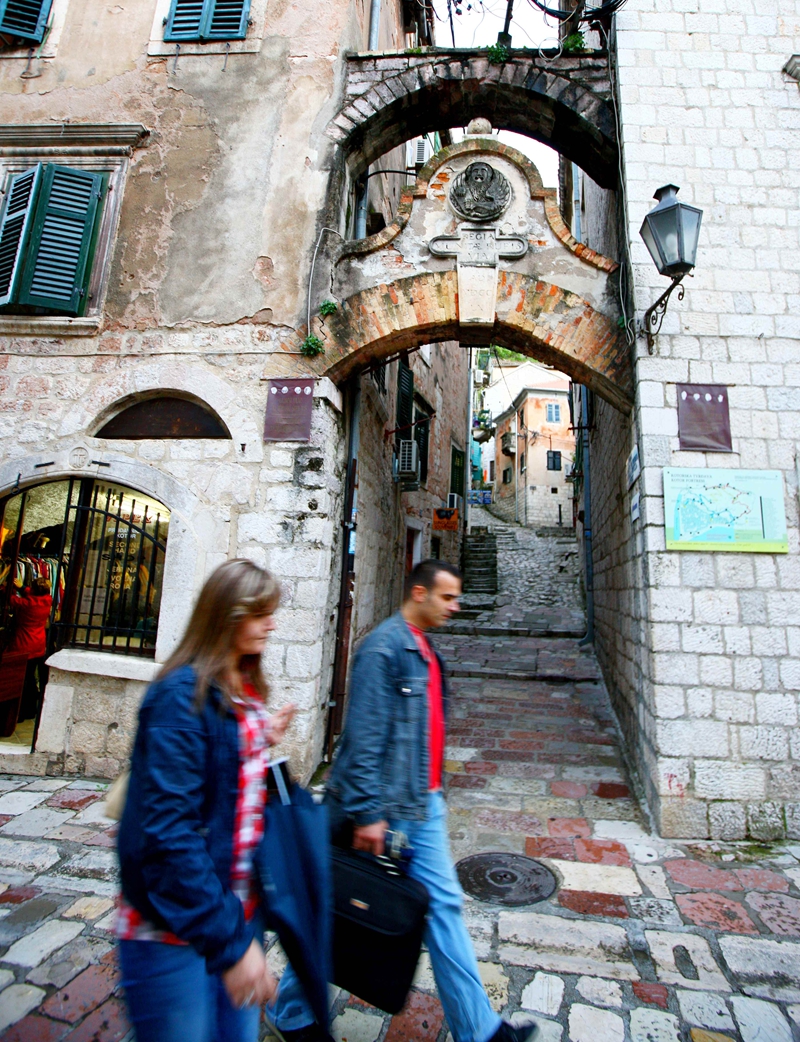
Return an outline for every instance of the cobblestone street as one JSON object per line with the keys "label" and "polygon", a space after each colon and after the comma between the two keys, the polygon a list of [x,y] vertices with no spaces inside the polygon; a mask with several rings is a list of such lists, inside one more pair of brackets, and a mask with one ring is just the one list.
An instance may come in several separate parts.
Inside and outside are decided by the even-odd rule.
{"label": "cobblestone street", "polygon": [[[454,695],[446,762],[453,857],[486,852],[528,854],[553,871],[559,884],[551,898],[525,908],[506,908],[468,898],[465,911],[491,1002],[505,1016],[537,1019],[540,1042],[786,1042],[800,1039],[800,843],[766,845],[665,841],[653,836],[631,788],[612,712],[594,655],[574,638],[497,634],[497,619],[469,622],[470,633],[444,632],[437,642],[451,666]],[[117,1042],[130,1036],[121,998],[111,936],[116,879],[113,824],[102,816],[103,784],[78,779],[3,777],[0,782],[0,1036],[3,1042]],[[427,957],[423,957],[406,1011],[391,1019],[341,992],[333,997],[334,1036],[342,1042],[445,1042],[449,1039]],[[577,607],[545,612],[554,628]],[[507,577],[501,587],[512,599],[505,606],[518,609]]]}

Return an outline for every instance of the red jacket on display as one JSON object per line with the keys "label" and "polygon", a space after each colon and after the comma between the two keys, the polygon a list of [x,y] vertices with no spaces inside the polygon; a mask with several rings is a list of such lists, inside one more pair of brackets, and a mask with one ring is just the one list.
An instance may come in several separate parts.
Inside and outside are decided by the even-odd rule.
{"label": "red jacket on display", "polygon": [[24,596],[16,595],[11,596],[11,604],[15,619],[13,636],[8,651],[27,654],[30,659],[46,655],[46,627],[52,608],[52,599],[51,595],[33,596],[29,588],[25,588]]}

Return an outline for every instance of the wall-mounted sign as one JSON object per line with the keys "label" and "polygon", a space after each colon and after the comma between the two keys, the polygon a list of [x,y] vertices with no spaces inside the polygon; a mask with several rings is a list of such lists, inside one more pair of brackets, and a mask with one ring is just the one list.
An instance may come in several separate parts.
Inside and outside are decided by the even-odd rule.
{"label": "wall-mounted sign", "polygon": [[731,433],[729,412],[728,389],[722,385],[677,384],[679,435],[681,450],[691,450],[725,452],[732,451]]}
{"label": "wall-mounted sign", "polygon": [[264,441],[309,441],[310,437],[313,402],[314,378],[302,379],[269,379],[264,431]]}
{"label": "wall-mounted sign", "polygon": [[640,494],[638,491],[631,497],[630,513],[631,511],[631,521],[634,522],[640,518]]}
{"label": "wall-mounted sign", "polygon": [[639,454],[638,445],[634,445],[627,459],[627,487],[630,488],[639,476],[641,472],[640,458]]}
{"label": "wall-mounted sign", "polygon": [[432,526],[433,530],[458,532],[459,526],[459,513],[458,509],[452,508],[435,508],[433,511],[433,522]]}
{"label": "wall-mounted sign", "polygon": [[663,468],[666,548],[672,550],[788,553],[784,498],[783,474],[779,471],[738,470],[693,468]]}

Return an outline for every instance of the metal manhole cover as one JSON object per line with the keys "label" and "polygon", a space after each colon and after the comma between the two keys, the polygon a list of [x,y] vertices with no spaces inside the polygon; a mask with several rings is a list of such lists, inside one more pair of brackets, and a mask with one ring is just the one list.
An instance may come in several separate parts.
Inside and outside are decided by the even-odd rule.
{"label": "metal manhole cover", "polygon": [[479,900],[517,906],[530,904],[545,900],[553,894],[557,886],[557,879],[548,868],[539,862],[526,856],[502,852],[491,852],[466,857],[457,863],[456,868],[460,883],[466,892]]}

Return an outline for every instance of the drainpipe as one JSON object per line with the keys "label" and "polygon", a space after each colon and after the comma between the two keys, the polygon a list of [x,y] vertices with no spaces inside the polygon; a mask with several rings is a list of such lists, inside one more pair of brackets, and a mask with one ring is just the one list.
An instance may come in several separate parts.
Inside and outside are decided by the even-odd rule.
{"label": "drainpipe", "polygon": [[587,611],[587,630],[585,635],[579,642],[580,646],[593,643],[594,637],[593,557],[592,535],[591,494],[590,467],[590,443],[588,425],[588,411],[585,398],[586,391],[584,387],[581,397],[582,410],[579,422],[582,428],[581,435],[583,439],[584,499],[584,540]]}
{"label": "drainpipe", "polygon": [[368,39],[368,50],[374,51],[378,49],[380,22],[380,13],[382,0],[372,0],[370,10],[369,34]]}
{"label": "drainpipe", "polygon": [[352,394],[348,438],[346,478],[342,525],[342,561],[336,638],[331,693],[328,703],[328,714],[326,744],[326,755],[329,763],[332,757],[335,739],[343,727],[354,593],[354,578],[356,543],[357,493],[358,476],[357,470],[360,434],[360,393],[359,377],[355,378]]}
{"label": "drainpipe", "polygon": [[469,515],[468,492],[471,486],[472,472],[472,426],[474,386],[473,381],[473,354],[471,346],[469,352],[468,398],[466,443],[467,449],[467,464],[465,476],[463,515],[463,530],[466,536],[469,530]]}
{"label": "drainpipe", "polygon": [[[516,452],[513,457],[512,462],[515,484],[515,523],[519,523],[519,442],[516,409],[515,411],[512,432]],[[515,406],[512,401],[512,408]]]}

